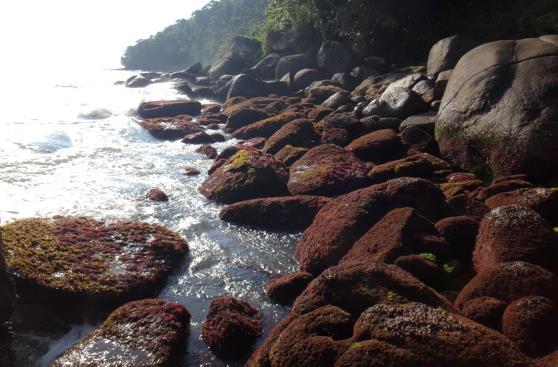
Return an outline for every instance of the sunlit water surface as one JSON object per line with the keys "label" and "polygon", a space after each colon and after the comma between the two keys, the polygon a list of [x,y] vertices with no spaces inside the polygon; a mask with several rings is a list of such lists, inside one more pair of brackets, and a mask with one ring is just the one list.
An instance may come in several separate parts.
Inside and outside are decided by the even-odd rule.
{"label": "sunlit water surface", "polygon": [[[265,319],[266,331],[288,311],[284,308],[270,303],[263,292],[263,283],[272,277],[295,270],[292,254],[297,234],[264,232],[222,223],[217,216],[221,207],[208,201],[196,191],[207,174],[192,178],[182,174],[184,165],[193,165],[205,173],[211,162],[195,152],[196,146],[155,140],[135,122],[135,109],[143,100],[186,98],[176,94],[169,84],[156,84],[143,89],[129,89],[113,83],[117,80],[125,80],[132,73],[119,70],[105,70],[96,72],[65,73],[27,83],[15,82],[1,87],[11,93],[5,97],[0,122],[0,218],[3,223],[29,216],[77,215],[108,219],[140,220],[164,225],[182,235],[190,244],[190,253],[158,296],[185,305],[193,316],[184,366],[221,366],[228,365],[214,357],[200,338],[200,330],[210,299],[217,295],[228,294],[245,299],[261,309]],[[47,366],[58,355],[94,328],[96,323],[79,322],[59,328],[35,328],[31,317],[21,310],[14,326],[20,366]],[[145,200],[145,192],[152,187],[162,188],[170,197],[170,203],[153,203]],[[221,151],[229,142],[214,145]],[[242,365],[241,361],[229,365]]]}

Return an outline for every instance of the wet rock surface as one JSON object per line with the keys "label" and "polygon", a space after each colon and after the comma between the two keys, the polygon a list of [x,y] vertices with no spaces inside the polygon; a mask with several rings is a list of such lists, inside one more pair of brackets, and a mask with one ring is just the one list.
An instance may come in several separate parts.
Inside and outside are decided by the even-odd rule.
{"label": "wet rock surface", "polygon": [[186,115],[195,116],[200,114],[202,106],[200,102],[188,100],[178,100],[174,101],[159,101],[145,102],[140,105],[138,109],[138,113],[143,119],[156,118],[175,117],[181,115]]}
{"label": "wet rock surface", "polygon": [[183,306],[162,300],[147,299],[128,303],[113,312],[104,323],[54,361],[52,366],[57,367],[82,365],[136,367],[145,366],[171,366],[178,365],[182,360],[189,328],[190,314]]}
{"label": "wet rock surface", "polygon": [[8,273],[14,277],[19,296],[29,302],[70,307],[99,304],[107,304],[114,305],[153,294],[158,288],[188,250],[187,242],[175,233],[157,225],[135,222],[104,222],[88,218],[66,217],[55,217],[51,219],[35,218],[18,220],[5,225],[0,228],[2,235]]}

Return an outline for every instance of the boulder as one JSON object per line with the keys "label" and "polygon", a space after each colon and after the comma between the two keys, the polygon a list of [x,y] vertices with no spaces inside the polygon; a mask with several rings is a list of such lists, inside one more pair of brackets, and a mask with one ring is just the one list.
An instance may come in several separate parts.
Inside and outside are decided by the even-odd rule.
{"label": "boulder", "polygon": [[98,328],[65,352],[53,362],[52,367],[73,366],[114,366],[131,367],[166,366],[181,365],[189,332],[190,314],[184,307],[178,304],[161,300],[147,299],[128,303],[114,311]]}
{"label": "boulder", "polygon": [[424,252],[428,252],[421,248],[416,236],[418,234],[437,234],[432,222],[419,214],[414,208],[405,207],[395,209],[389,212],[358,240],[339,263],[341,264],[353,261],[363,261],[367,262],[376,261],[381,261],[387,263],[392,263],[397,259],[402,256]]}
{"label": "boulder", "polygon": [[317,63],[320,68],[331,74],[347,72],[351,71],[354,65],[354,61],[355,57],[351,49],[345,45],[339,42],[326,40],[322,44],[317,56]]}
{"label": "boulder", "polygon": [[218,154],[216,149],[210,145],[203,145],[201,146],[195,150],[196,152],[201,154],[205,156],[209,159],[214,159],[216,158]]}
{"label": "boulder", "polygon": [[277,68],[277,65],[282,56],[276,53],[271,53],[262,59],[255,65],[250,69],[250,74],[257,78],[264,80],[273,79],[276,77],[275,72]]}
{"label": "boulder", "polygon": [[243,74],[239,74],[232,79],[230,88],[228,93],[227,98],[228,99],[235,97],[255,98],[256,97],[265,96],[269,94],[268,87],[266,83],[249,75]]}
{"label": "boulder", "polygon": [[238,109],[228,115],[227,123],[225,127],[225,131],[233,132],[243,127],[247,126],[251,124],[265,119],[270,116],[266,113],[257,109],[251,108],[246,108]]}
{"label": "boulder", "polygon": [[304,290],[313,278],[311,274],[303,272],[297,272],[268,281],[265,285],[265,289],[266,293],[270,299],[282,305],[290,306],[294,301]]}
{"label": "boulder", "polygon": [[453,69],[451,70],[447,70],[439,73],[436,79],[433,94],[434,99],[436,100],[440,100],[442,99],[445,92],[453,71]]}
{"label": "boulder", "polygon": [[436,229],[441,236],[450,244],[453,253],[457,258],[465,260],[470,260],[475,246],[476,239],[479,229],[479,222],[474,218],[467,216],[456,216],[454,217],[448,217],[441,220],[435,224]]}
{"label": "boulder", "polygon": [[198,63],[193,64],[183,71],[186,73],[188,73],[194,75],[199,75],[203,74],[203,68],[202,64],[198,62]]}
{"label": "boulder", "polygon": [[183,170],[183,174],[187,176],[196,176],[201,174],[201,171],[195,167],[191,166],[185,166]]}
{"label": "boulder", "polygon": [[502,325],[502,333],[515,343],[525,354],[534,357],[542,356],[553,351],[553,348],[557,346],[558,340],[556,333],[556,329],[558,326],[558,309],[555,302],[545,297],[539,296],[528,296],[515,301],[508,306],[503,314]]}
{"label": "boulder", "polygon": [[521,352],[506,338],[497,332],[456,314],[421,303],[414,303],[398,304],[387,303],[375,305],[364,312],[355,323],[354,330],[354,339],[359,340],[380,340],[411,352],[420,358],[418,363],[412,366],[433,366],[440,367],[445,366],[466,367],[470,366],[481,367],[503,366],[512,367],[535,367],[535,363]]}
{"label": "boulder", "polygon": [[476,198],[482,201],[485,201],[492,196],[502,193],[524,188],[532,188],[535,186],[529,182],[522,179],[514,179],[500,182],[494,182],[489,186],[480,190],[476,196]]}
{"label": "boulder", "polygon": [[444,199],[442,192],[433,184],[425,180],[414,178],[401,178],[355,191],[335,199],[322,208],[311,225],[303,234],[297,246],[295,256],[302,270],[314,274],[318,274],[328,267],[336,264],[349,251],[353,244],[386,214],[391,210],[400,207],[413,207],[422,215],[431,220],[437,220],[443,211]]}
{"label": "boulder", "polygon": [[335,109],[340,107],[350,101],[350,92],[348,91],[339,91],[332,95],[322,103],[322,107]]}
{"label": "boulder", "polygon": [[428,259],[424,256],[415,254],[405,255],[398,258],[393,263],[398,266],[429,286],[433,286],[438,284],[442,276],[442,272],[439,266],[433,261]]}
{"label": "boulder", "polygon": [[297,298],[293,305],[293,313],[305,314],[327,305],[337,306],[356,317],[374,304],[391,302],[398,303],[415,302],[419,301],[434,307],[440,306],[451,310],[451,304],[442,296],[396,265],[390,265],[380,262],[371,262],[365,261],[349,263],[329,268],[311,282],[301,295]]}
{"label": "boulder", "polygon": [[239,202],[225,207],[219,214],[220,219],[229,222],[237,224],[246,225],[275,230],[303,230],[311,224],[318,211],[331,200],[327,198],[316,196],[293,196],[291,197],[263,198]]}
{"label": "boulder", "polygon": [[240,201],[264,197],[280,196],[286,194],[286,183],[288,178],[288,174],[283,165],[274,159],[271,155],[259,152],[256,150],[243,150],[238,151],[212,172],[208,178],[204,181],[199,189],[200,193],[209,199],[216,202],[229,204]]}
{"label": "boulder", "polygon": [[303,69],[308,69],[313,67],[314,63],[307,55],[303,54],[296,54],[282,57],[279,61],[276,68],[276,78],[278,79],[282,78],[286,74],[290,73],[294,74]]}
{"label": "boulder", "polygon": [[343,88],[336,85],[311,85],[305,89],[305,96],[311,101],[315,104],[320,104],[324,102],[329,98],[335,94],[339,92],[347,92]]}
{"label": "boulder", "polygon": [[145,87],[151,84],[152,82],[150,78],[147,78],[141,75],[137,75],[130,78],[125,82],[125,86],[129,88],[140,88]]}
{"label": "boulder", "polygon": [[194,122],[190,116],[175,116],[177,117],[165,118],[152,118],[139,121],[138,124],[149,132],[155,139],[168,140],[172,141],[181,139],[185,136],[189,134],[201,132],[205,129],[196,122]]}
{"label": "boulder", "polygon": [[398,159],[404,155],[405,151],[404,147],[398,135],[392,129],[383,129],[367,134],[353,141],[347,146],[347,150],[362,160],[379,164]]}
{"label": "boulder", "polygon": [[202,106],[200,102],[192,100],[175,100],[173,101],[159,101],[143,102],[138,108],[138,114],[144,119],[154,118],[175,117],[181,115],[186,115],[195,116],[200,114]]}
{"label": "boulder", "polygon": [[235,359],[241,357],[248,352],[251,346],[262,333],[263,323],[260,312],[245,301],[239,300],[229,296],[220,296],[212,299],[202,330],[202,338],[216,355],[225,359]]}
{"label": "boulder", "polygon": [[261,51],[261,44],[257,39],[244,36],[235,36],[231,41],[230,52],[234,53],[243,54],[253,54]]}
{"label": "boulder", "polygon": [[154,294],[188,250],[188,243],[177,234],[157,225],[137,222],[106,222],[80,217],[55,217],[51,219],[35,218],[18,220],[1,226],[8,272],[13,276],[20,296],[25,300],[73,309],[81,306],[114,305]]}
{"label": "boulder", "polygon": [[390,85],[382,94],[379,99],[373,101],[363,110],[363,114],[368,116],[373,115],[378,115],[384,117],[397,117],[403,119],[413,115],[419,114],[428,110],[428,104],[423,101],[420,95],[411,89]]}
{"label": "boulder", "polygon": [[307,87],[314,82],[327,79],[328,75],[318,70],[312,69],[302,69],[294,74],[293,83],[294,87],[299,90]]}
{"label": "boulder", "polygon": [[308,149],[298,147],[294,147],[290,145],[287,145],[274,155],[274,158],[283,163],[285,167],[289,167],[302,157],[307,153]]}
{"label": "boulder", "polygon": [[294,195],[313,195],[334,196],[342,194],[358,189],[367,185],[368,181],[367,173],[368,169],[367,165],[339,146],[331,144],[323,144],[309,150],[305,155],[294,163],[290,168],[290,177],[287,185],[290,193]]}
{"label": "boulder", "polygon": [[235,75],[241,72],[247,65],[245,56],[238,53],[230,52],[223,56],[209,69],[208,74],[209,78],[214,81],[219,79],[222,75]]}
{"label": "boulder", "polygon": [[501,206],[518,205],[534,210],[549,222],[552,226],[558,226],[558,213],[555,208],[558,206],[558,190],[538,187],[536,188],[526,188],[498,194],[492,196],[485,201],[486,205],[491,209],[493,209]]}
{"label": "boulder", "polygon": [[473,255],[474,268],[479,273],[494,267],[501,263],[513,261],[523,261],[538,265],[552,271],[558,270],[558,236],[548,222],[534,211],[520,206],[513,205],[496,208],[486,215],[481,223]]}
{"label": "boulder", "polygon": [[263,137],[268,138],[271,136],[281,128],[288,123],[301,117],[301,115],[297,113],[291,113],[287,112],[281,114],[269,117],[259,121],[255,122],[236,130],[233,134],[235,138],[242,139],[248,139],[256,137]]}
{"label": "boulder", "polygon": [[558,295],[558,278],[552,273],[538,266],[525,262],[515,261],[517,262],[500,263],[495,267],[478,274],[462,289],[455,302],[456,309],[462,310],[467,302],[479,297],[492,297],[503,301],[507,304],[524,297],[531,295],[538,295],[546,297],[556,302]]}
{"label": "boulder", "polygon": [[424,366],[424,359],[415,354],[412,351],[387,343],[374,339],[372,340],[354,341],[335,363],[335,367],[368,367],[372,366],[377,367],[411,367]]}
{"label": "boulder", "polygon": [[501,330],[502,318],[507,305],[507,303],[492,297],[478,297],[467,302],[464,306],[462,311],[462,315],[480,324],[496,330]]}
{"label": "boulder", "polygon": [[[219,134],[213,134],[211,135],[203,131],[187,135],[182,139],[182,143],[189,144],[209,144],[224,140],[224,136]],[[217,136],[220,135],[220,138]]]}
{"label": "boulder", "polygon": [[354,68],[353,69],[351,73],[358,81],[359,82],[361,82],[366,79],[371,77],[375,77],[381,75],[382,73],[378,71],[378,70],[374,68],[369,66],[364,65],[362,66],[358,66]]}
{"label": "boulder", "polygon": [[296,119],[286,124],[277,131],[269,138],[264,147],[263,151],[271,154],[275,154],[284,147],[288,145],[307,148],[316,145],[320,138],[316,131],[312,122],[306,119]]}
{"label": "boulder", "polygon": [[540,364],[540,367],[553,367],[557,365],[558,365],[558,349],[552,353],[538,360]]}
{"label": "boulder", "polygon": [[349,73],[337,73],[332,76],[331,80],[337,83],[338,85],[347,90],[353,90],[359,85],[359,81],[353,74]]}
{"label": "boulder", "polygon": [[368,78],[363,81],[354,89],[353,94],[355,96],[360,96],[364,97],[368,101],[370,101],[379,98],[389,85],[405,76],[406,74],[402,72],[395,72],[393,73],[388,73],[380,76]]}
{"label": "boulder", "polygon": [[169,201],[167,194],[160,189],[156,188],[149,189],[146,195],[147,199],[152,201],[159,202],[165,202]]}
{"label": "boulder", "polygon": [[405,158],[377,165],[370,170],[368,174],[372,183],[381,183],[393,179],[403,177],[409,177],[430,178],[433,174],[435,170],[433,163],[425,157],[425,154],[417,154]]}
{"label": "boulder", "polygon": [[418,127],[414,126],[410,126],[405,128],[400,135],[401,142],[404,144],[407,149],[407,154],[410,154],[424,152],[439,156],[439,148],[433,136],[429,133]]}
{"label": "boulder", "polygon": [[558,110],[552,102],[558,94],[558,44],[558,36],[543,36],[538,38],[492,42],[479,46],[462,57],[453,72],[439,110],[436,130],[441,152],[454,163],[469,169],[483,170],[498,175],[524,173],[536,178],[550,176],[558,170],[558,131],[555,127]]}
{"label": "boulder", "polygon": [[430,111],[417,115],[411,116],[407,118],[401,123],[399,127],[399,131],[403,132],[407,127],[414,126],[422,129],[431,134],[434,134],[435,130],[435,125],[437,117],[436,112]]}
{"label": "boulder", "polygon": [[435,75],[441,72],[453,69],[456,65],[462,56],[474,47],[474,43],[471,41],[459,35],[453,35],[453,36],[445,38],[437,42],[430,50],[427,65],[427,73],[430,75]]}

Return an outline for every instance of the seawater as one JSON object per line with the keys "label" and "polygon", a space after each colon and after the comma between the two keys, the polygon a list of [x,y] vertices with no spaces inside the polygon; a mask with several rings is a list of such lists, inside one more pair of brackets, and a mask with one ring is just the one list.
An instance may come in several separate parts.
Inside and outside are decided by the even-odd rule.
{"label": "seawater", "polygon": [[[296,270],[292,255],[298,234],[260,231],[221,222],[217,217],[222,206],[209,202],[196,190],[206,177],[211,161],[193,151],[198,146],[155,140],[137,124],[136,110],[141,101],[186,98],[175,91],[170,83],[155,84],[141,89],[131,89],[113,83],[130,77],[134,72],[119,70],[99,70],[68,73],[39,73],[42,78],[9,78],[2,86],[5,95],[0,121],[0,219],[2,223],[33,216],[76,215],[112,220],[135,220],[161,224],[181,234],[189,243],[190,253],[170,279],[158,297],[183,304],[193,315],[184,366],[227,366],[212,354],[200,337],[200,331],[211,297],[227,294],[242,298],[261,309],[265,322],[265,332],[289,311],[285,308],[271,303],[265,296],[263,285],[267,279]],[[37,312],[21,309],[14,318],[18,366],[47,366],[61,353],[97,326],[99,321],[56,321],[56,327],[35,327],[35,317],[43,324],[45,319],[37,316]],[[171,197],[168,203],[155,203],[145,200],[145,192],[152,187],[160,187]],[[195,166],[203,172],[199,177],[189,177],[182,174],[185,165]],[[214,144],[219,151],[235,141]],[[228,365],[243,365],[243,360]]]}

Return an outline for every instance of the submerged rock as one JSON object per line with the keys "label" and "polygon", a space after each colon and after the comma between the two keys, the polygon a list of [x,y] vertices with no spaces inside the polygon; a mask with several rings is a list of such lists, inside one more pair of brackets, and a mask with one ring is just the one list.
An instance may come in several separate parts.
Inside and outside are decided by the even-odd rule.
{"label": "submerged rock", "polygon": [[189,134],[202,132],[205,129],[196,122],[194,122],[190,116],[176,116],[178,117],[166,118],[153,118],[140,121],[137,123],[145,129],[155,138],[163,140],[178,140]]}
{"label": "submerged rock", "polygon": [[161,300],[148,299],[128,303],[113,312],[102,325],[72,347],[53,362],[52,367],[75,366],[112,366],[127,367],[174,366],[180,364],[184,353],[190,320],[190,313],[181,305]]}
{"label": "submerged rock", "polygon": [[205,156],[209,159],[214,159],[217,157],[218,153],[216,149],[210,145],[206,145],[208,144],[201,146],[195,150],[196,152],[201,154]]}
{"label": "submerged rock", "polygon": [[204,181],[199,190],[204,196],[211,200],[222,203],[230,203],[263,197],[281,196],[287,192],[286,185],[288,174],[282,163],[274,159],[271,155],[260,152],[256,150],[243,150],[238,151],[212,172],[208,178]]}
{"label": "submerged rock", "polygon": [[331,200],[329,198],[316,196],[293,196],[291,197],[263,198],[239,202],[226,207],[220,212],[219,216],[223,221],[269,229],[280,230],[302,230],[308,227],[312,222],[315,216],[320,209]]}
{"label": "submerged rock", "polygon": [[333,196],[347,193],[366,186],[369,182],[367,174],[368,170],[368,166],[343,148],[333,144],[323,144],[311,149],[290,167],[290,175],[288,183],[289,192],[294,195],[314,195]]}
{"label": "submerged rock", "polygon": [[8,272],[14,277],[19,294],[25,301],[67,307],[101,304],[114,305],[153,294],[188,250],[188,244],[177,234],[157,225],[137,222],[115,222],[111,223],[82,217],[55,217],[51,219],[35,218],[18,220],[4,225],[0,228],[5,247],[4,251]]}
{"label": "submerged rock", "polygon": [[200,102],[192,100],[173,100],[169,101],[157,101],[145,102],[140,105],[138,109],[138,113],[143,119],[169,117],[175,117],[181,115],[186,115],[195,116],[200,114],[202,106]]}
{"label": "submerged rock", "polygon": [[167,194],[160,189],[156,188],[151,188],[147,193],[147,198],[152,201],[159,202],[165,202],[169,201]]}
{"label": "submerged rock", "polygon": [[203,324],[202,335],[203,340],[207,343],[212,351],[221,358],[230,359],[238,358],[244,355],[250,348],[255,341],[262,333],[263,322],[259,311],[255,309],[246,302],[229,296],[223,296],[212,299],[206,318]]}

